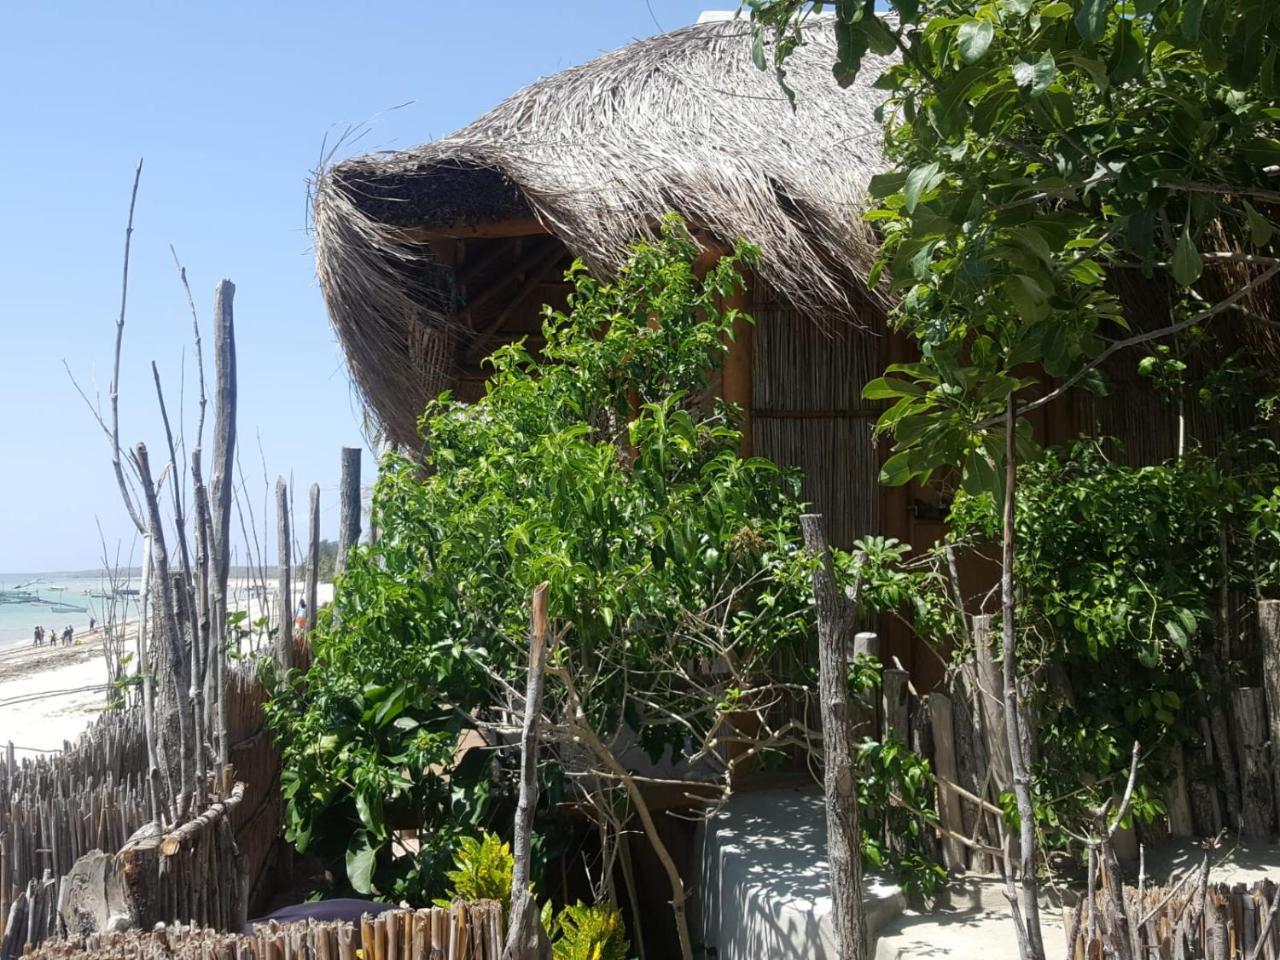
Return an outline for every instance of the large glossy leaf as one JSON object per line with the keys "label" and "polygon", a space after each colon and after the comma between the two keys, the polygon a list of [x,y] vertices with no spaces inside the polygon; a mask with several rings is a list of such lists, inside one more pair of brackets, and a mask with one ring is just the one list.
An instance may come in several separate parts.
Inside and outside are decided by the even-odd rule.
{"label": "large glossy leaf", "polygon": [[1195,244],[1191,237],[1188,229],[1184,229],[1174,247],[1171,267],[1174,278],[1179,284],[1185,287],[1192,285],[1200,277],[1202,270],[1202,262]]}
{"label": "large glossy leaf", "polygon": [[957,49],[962,59],[968,63],[973,63],[981,59],[987,52],[992,42],[994,34],[994,28],[990,20],[975,20],[965,21],[960,27],[957,34]]}

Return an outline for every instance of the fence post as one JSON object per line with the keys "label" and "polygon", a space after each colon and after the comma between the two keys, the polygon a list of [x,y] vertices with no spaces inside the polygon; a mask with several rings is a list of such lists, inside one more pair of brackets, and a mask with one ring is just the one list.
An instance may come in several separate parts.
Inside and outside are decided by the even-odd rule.
{"label": "fence post", "polygon": [[[1269,720],[1269,735],[1271,743],[1280,749],[1280,600],[1261,600],[1258,604],[1258,624],[1264,664],[1263,673],[1267,711]],[[1272,762],[1276,796],[1280,799],[1280,763],[1273,753]]]}
{"label": "fence post", "polygon": [[958,798],[953,789],[944,784],[956,784],[959,778],[956,759],[953,720],[953,704],[950,697],[939,691],[929,693],[930,713],[933,734],[935,771],[941,782],[938,792],[938,808],[941,821],[947,832],[944,838],[944,848],[948,867],[961,871],[967,870],[967,857],[965,847],[955,837],[964,835],[963,816]]}
{"label": "fence post", "polygon": [[308,638],[316,622],[318,602],[318,570],[320,558],[320,525],[319,484],[312,483],[309,492],[309,538],[305,600],[307,605],[305,629]]}
{"label": "fence post", "polygon": [[358,543],[360,534],[360,494],[361,448],[345,447],[342,449],[340,483],[340,523],[338,547],[335,569],[336,575],[345,572],[349,551]]}
{"label": "fence post", "polygon": [[281,476],[276,483],[277,519],[279,622],[277,640],[277,662],[283,674],[292,667],[292,638],[293,616],[291,573],[291,540],[288,487]]}

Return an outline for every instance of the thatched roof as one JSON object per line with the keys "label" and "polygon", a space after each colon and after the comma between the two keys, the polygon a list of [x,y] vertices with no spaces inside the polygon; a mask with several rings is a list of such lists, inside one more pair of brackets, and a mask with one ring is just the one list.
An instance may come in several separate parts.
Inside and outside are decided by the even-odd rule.
{"label": "thatched roof", "polygon": [[527,219],[552,234],[594,270],[606,273],[622,262],[632,241],[653,233],[660,216],[673,210],[722,243],[744,237],[762,248],[761,278],[779,295],[824,323],[851,320],[879,301],[864,288],[876,242],[859,218],[867,178],[882,167],[880,128],[872,113],[883,97],[869,85],[880,71],[870,62],[857,85],[842,91],[831,77],[835,40],[828,26],[807,30],[808,42],[789,60],[788,81],[797,93],[794,111],[772,76],[752,64],[750,25],[742,20],[698,24],[636,43],[534,83],[454,134],[406,151],[353,158],[322,172],[316,187],[314,217],[318,273],[333,323],[346,351],[357,387],[393,440],[412,441],[415,418],[428,398],[449,385],[454,358],[472,333],[459,319],[464,304],[451,269],[425,238],[465,234],[473,224]]}

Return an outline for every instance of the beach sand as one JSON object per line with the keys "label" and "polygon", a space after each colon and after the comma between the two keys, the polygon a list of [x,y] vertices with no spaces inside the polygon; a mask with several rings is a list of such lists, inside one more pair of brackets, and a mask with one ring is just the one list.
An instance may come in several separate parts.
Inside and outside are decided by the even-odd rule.
{"label": "beach sand", "polygon": [[[34,647],[28,643],[0,651],[0,752],[13,742],[17,756],[60,750],[66,741],[74,741],[104,707],[107,699],[107,675],[100,629],[77,634],[75,645],[70,647]],[[252,620],[262,613],[262,602],[249,596],[248,581],[232,581],[232,609],[245,609]],[[318,602],[322,607],[333,600],[333,584],[321,583],[318,592]],[[295,597],[302,593],[299,585],[294,589]]]}
{"label": "beach sand", "polygon": [[100,631],[78,635],[76,645],[69,647],[45,647],[21,646],[0,651],[0,747],[12,742],[19,757],[39,751],[57,750],[80,734],[106,702],[107,676]]}

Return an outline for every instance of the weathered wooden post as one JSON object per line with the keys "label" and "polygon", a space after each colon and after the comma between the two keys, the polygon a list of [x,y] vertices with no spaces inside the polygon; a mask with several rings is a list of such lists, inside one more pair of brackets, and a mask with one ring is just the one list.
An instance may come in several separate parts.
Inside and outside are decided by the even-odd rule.
{"label": "weathered wooden post", "polygon": [[177,615],[177,603],[170,571],[162,518],[152,477],[146,445],[138,442],[134,448],[134,459],[142,489],[148,523],[159,613],[160,631],[164,641],[163,651],[167,657],[177,712],[179,745],[179,783],[186,784],[188,767],[193,770],[193,739],[188,729],[189,709],[188,687],[181,680],[187,674],[183,664],[187,651],[182,641]]}
{"label": "weathered wooden post", "polygon": [[928,694],[934,747],[934,768],[940,782],[938,793],[938,809],[941,822],[946,831],[944,835],[944,848],[947,866],[962,873],[968,866],[966,847],[956,838],[965,834],[963,816],[959,798],[950,785],[958,783],[959,777],[956,759],[954,729],[954,707],[950,697],[938,690]]}
{"label": "weathered wooden post", "polygon": [[1241,785],[1241,837],[1246,840],[1265,841],[1270,838],[1273,809],[1271,769],[1268,760],[1267,724],[1265,696],[1261,687],[1246,687],[1233,691],[1231,700],[1239,746]]}
{"label": "weathered wooden post", "polygon": [[307,574],[305,600],[307,605],[305,629],[308,638],[315,624],[318,605],[318,583],[320,555],[320,524],[319,485],[312,483],[309,492],[309,540],[307,564]]}
{"label": "weathered wooden post", "polygon": [[230,563],[230,530],[236,433],[237,377],[233,306],[235,285],[224,278],[216,288],[213,324],[215,384],[214,450],[210,491],[212,574],[211,590],[212,622],[212,684],[217,693],[216,720],[219,763],[225,765],[229,755],[224,689],[224,671],[227,648],[228,582]]}
{"label": "weathered wooden post", "polygon": [[907,671],[896,667],[885,667],[882,676],[882,709],[884,722],[883,739],[892,738],[905,745],[909,743],[909,675]]}
{"label": "weathered wooden post", "polygon": [[338,549],[335,568],[336,575],[345,572],[349,551],[358,543],[360,534],[360,494],[361,448],[345,447],[342,450],[340,482],[340,519]]}
{"label": "weathered wooden post", "polygon": [[1272,760],[1273,775],[1275,786],[1275,796],[1280,799],[1280,754],[1280,709],[1280,600],[1261,600],[1258,604],[1258,616],[1259,634],[1263,657],[1263,677],[1269,728],[1269,739],[1274,746]]}
{"label": "weathered wooden post", "polygon": [[984,736],[987,755],[991,763],[992,775],[998,792],[1008,791],[1012,785],[1011,763],[1006,731],[1006,722],[1000,670],[995,661],[992,650],[992,615],[984,614],[973,617],[971,628],[975,657],[976,680],[980,705],[984,723]]}
{"label": "weathered wooden post", "polygon": [[291,535],[289,517],[289,494],[288,487],[283,478],[279,476],[276,487],[278,566],[277,570],[279,618],[277,638],[277,663],[282,672],[287,672],[292,666],[292,638],[293,616],[291,573]]}
{"label": "weathered wooden post", "polygon": [[550,957],[550,945],[539,918],[537,905],[529,891],[531,868],[533,825],[537,796],[538,725],[544,690],[548,627],[547,608],[548,584],[544,582],[534,589],[532,600],[529,655],[521,746],[521,773],[518,803],[514,825],[511,906],[504,960],[545,960]]}
{"label": "weathered wooden post", "polygon": [[836,583],[821,514],[803,514],[800,519],[806,552],[814,559],[813,581],[818,621],[821,713],[823,730],[824,773],[828,858],[830,864],[836,956],[840,960],[863,960],[867,955],[867,936],[863,906],[860,831],[852,753],[848,693],[846,638],[856,615],[857,597],[846,595]]}

